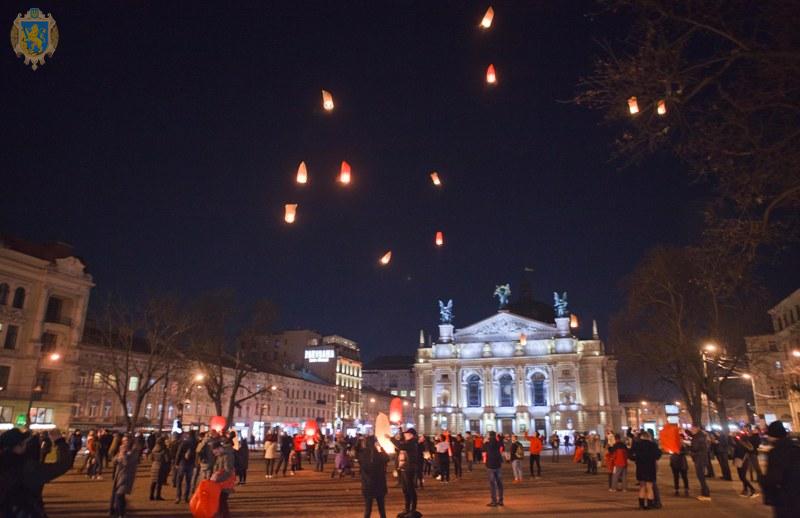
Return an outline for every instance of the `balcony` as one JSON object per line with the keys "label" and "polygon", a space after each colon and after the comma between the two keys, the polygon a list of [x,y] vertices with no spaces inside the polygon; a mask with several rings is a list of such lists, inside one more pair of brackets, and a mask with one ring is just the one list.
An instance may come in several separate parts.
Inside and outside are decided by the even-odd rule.
{"label": "balcony", "polygon": [[59,315],[46,314],[44,320],[45,323],[60,324],[68,327],[72,327],[73,323],[72,319],[67,317],[63,317]]}

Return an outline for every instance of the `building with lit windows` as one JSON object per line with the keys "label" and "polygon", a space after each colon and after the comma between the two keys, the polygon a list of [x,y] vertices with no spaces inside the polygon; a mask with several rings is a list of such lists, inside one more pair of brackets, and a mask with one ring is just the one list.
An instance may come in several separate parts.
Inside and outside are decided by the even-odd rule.
{"label": "building with lit windows", "polygon": [[766,424],[779,419],[794,430],[800,429],[800,291],[799,288],[768,311],[773,325],[773,334],[747,337],[745,339],[756,413]]}
{"label": "building with lit windows", "polygon": [[570,323],[577,323],[566,311],[566,300],[554,323],[545,322],[504,309],[484,320],[456,330],[443,313],[438,339],[429,344],[421,343],[415,364],[416,386],[417,427],[425,433],[434,433],[447,428],[455,433],[469,431],[483,433],[493,430],[504,433],[520,433],[535,430],[545,434],[595,430],[601,433],[608,429],[619,430],[623,423],[623,412],[618,400],[616,360],[607,354],[594,326],[592,339],[582,340],[572,335]]}
{"label": "building with lit windows", "polygon": [[415,358],[411,356],[384,356],[375,359],[365,364],[363,371],[363,382],[365,387],[369,387],[378,391],[387,392],[394,396],[406,398],[413,402],[416,396],[416,378],[414,374],[414,366]]}
{"label": "building with lit windows", "polygon": [[305,351],[305,370],[328,382],[335,384],[337,392],[335,428],[342,430],[357,430],[362,416],[362,365],[359,346],[356,342],[337,335],[330,335],[311,341]]}
{"label": "building with lit windows", "polygon": [[25,424],[28,412],[32,428],[66,427],[69,421],[72,405],[71,389],[76,368],[77,346],[82,333],[91,289],[94,285],[81,260],[74,256],[71,246],[61,243],[36,244],[3,235],[0,239],[0,349],[0,429]]}

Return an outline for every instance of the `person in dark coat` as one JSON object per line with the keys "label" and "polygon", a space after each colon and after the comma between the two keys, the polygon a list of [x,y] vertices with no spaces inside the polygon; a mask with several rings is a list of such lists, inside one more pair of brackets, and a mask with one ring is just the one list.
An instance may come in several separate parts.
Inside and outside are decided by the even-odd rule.
{"label": "person in dark coat", "polygon": [[705,472],[708,461],[708,443],[706,434],[699,425],[693,424],[691,428],[691,444],[690,449],[691,455],[695,468],[695,472],[701,487],[701,495],[697,497],[699,500],[710,501],[710,490],[705,479]]}
{"label": "person in dark coat", "polygon": [[631,450],[631,457],[635,461],[636,467],[636,478],[640,485],[639,490],[639,507],[642,509],[648,509],[655,508],[654,484],[656,479],[657,461],[661,456],[661,451],[653,441],[648,432],[643,431],[639,435],[639,440],[635,442]]}
{"label": "person in dark coat", "polygon": [[674,492],[675,496],[679,496],[679,482],[682,478],[684,490],[684,496],[688,496],[689,492],[688,485],[688,462],[686,456],[686,450],[685,446],[681,445],[681,451],[670,454],[670,467],[673,475],[674,487]]}
{"label": "person in dark coat", "polygon": [[169,449],[167,447],[165,438],[163,437],[158,437],[150,452],[151,463],[150,472],[151,476],[150,495],[150,500],[163,500],[161,493],[162,488],[166,483],[172,462]]}
{"label": "person in dark coat", "polygon": [[753,452],[752,445],[746,436],[737,435],[734,439],[733,461],[743,488],[740,495],[748,497],[755,496],[759,494],[751,482],[747,480],[747,476],[748,464],[754,456],[752,456]]}
{"label": "person in dark coat", "polygon": [[137,441],[132,440],[127,436],[123,436],[120,442],[119,449],[117,455],[113,460],[113,482],[110,509],[110,518],[125,518],[126,514],[126,495],[129,495],[132,491],[140,456],[140,447]]}
{"label": "person in dark coat", "polygon": [[71,458],[68,445],[57,429],[50,430],[48,434],[56,453],[56,461],[52,463],[40,463],[41,443],[37,436],[31,437],[30,433],[13,428],[0,435],[0,516],[23,516],[27,518],[47,518],[42,497],[42,493],[44,485],[67,472],[71,466]]}
{"label": "person in dark coat", "polygon": [[417,468],[417,464],[419,456],[419,447],[417,434],[414,427],[404,431],[401,429],[401,438],[388,437],[398,450],[398,455],[400,459],[398,463],[398,470],[401,480],[402,488],[404,496],[404,512],[407,516],[416,514],[417,500],[417,496],[415,484]]}
{"label": "person in dark coat", "polygon": [[240,442],[239,448],[236,452],[236,472],[238,479],[238,485],[242,485],[246,483],[247,472],[249,465],[249,448],[247,440],[242,439]]}
{"label": "person in dark coat", "polygon": [[82,435],[79,430],[75,430],[70,437],[69,442],[69,449],[71,460],[71,467],[74,466],[74,462],[75,458],[81,449],[82,447]]}
{"label": "person in dark coat", "polygon": [[359,461],[363,496],[364,500],[364,518],[371,518],[373,500],[376,501],[380,518],[386,518],[385,503],[385,497],[387,493],[386,467],[390,457],[383,450],[374,436],[368,436],[366,440],[365,448],[360,451],[358,457]]}
{"label": "person in dark coat", "polygon": [[196,453],[197,443],[195,439],[194,430],[183,436],[178,445],[173,461],[177,476],[175,478],[176,497],[175,504],[180,503],[181,499],[187,504],[191,496],[192,479],[196,460]]}
{"label": "person in dark coat", "polygon": [[769,442],[774,446],[768,454],[766,473],[763,477],[762,485],[764,493],[764,503],[773,507],[774,518],[787,518],[796,517],[800,508],[800,445],[787,436],[787,432],[782,422],[775,421],[769,424],[767,433]]}

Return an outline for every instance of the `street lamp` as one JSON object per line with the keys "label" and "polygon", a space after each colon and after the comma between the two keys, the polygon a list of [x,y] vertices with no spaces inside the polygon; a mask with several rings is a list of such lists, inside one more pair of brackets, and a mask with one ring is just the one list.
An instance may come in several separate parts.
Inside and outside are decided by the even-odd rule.
{"label": "street lamp", "polygon": [[194,380],[197,382],[201,382],[204,381],[205,377],[206,376],[202,373],[198,373],[194,376]]}
{"label": "street lamp", "polygon": [[800,350],[798,350],[796,349],[792,351],[792,356],[795,358],[800,358]]}

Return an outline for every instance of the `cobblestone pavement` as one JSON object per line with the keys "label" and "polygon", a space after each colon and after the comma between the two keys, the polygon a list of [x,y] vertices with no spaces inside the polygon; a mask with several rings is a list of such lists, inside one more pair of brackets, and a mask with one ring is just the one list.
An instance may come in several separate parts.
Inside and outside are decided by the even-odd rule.
{"label": "cobblestone pavement", "polygon": [[[476,466],[461,479],[445,484],[428,478],[419,498],[419,509],[426,517],[460,517],[483,516],[523,517],[536,516],[623,516],[639,512],[632,463],[629,472],[629,492],[608,492],[606,474],[590,475],[584,473],[585,466],[567,462],[563,455],[560,463],[552,463],[545,455],[542,479],[532,479],[526,475],[522,483],[513,485],[510,467],[504,468],[505,508],[487,508],[489,495],[484,468]],[[363,516],[359,478],[330,479],[330,463],[326,465],[327,472],[321,474],[305,469],[293,477],[265,479],[260,460],[254,455],[251,459],[247,485],[237,487],[230,501],[234,517],[354,518]],[[762,504],[760,498],[739,498],[740,483],[713,479],[709,481],[712,494],[712,502],[701,502],[693,498],[673,496],[671,474],[664,458],[658,469],[663,506],[661,511],[649,511],[647,516],[696,517],[771,517],[771,510]],[[46,486],[44,493],[47,510],[51,518],[68,517],[90,518],[107,516],[111,486],[110,477],[95,482],[73,472]],[[129,517],[190,517],[187,504],[174,504],[174,487],[164,487],[163,495],[166,501],[149,502],[149,462],[144,461],[140,467],[133,493],[129,499]],[[402,507],[402,494],[394,478],[388,475],[387,516],[394,518]],[[690,474],[690,493],[696,495],[697,482]]]}

